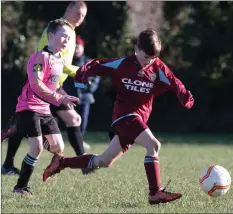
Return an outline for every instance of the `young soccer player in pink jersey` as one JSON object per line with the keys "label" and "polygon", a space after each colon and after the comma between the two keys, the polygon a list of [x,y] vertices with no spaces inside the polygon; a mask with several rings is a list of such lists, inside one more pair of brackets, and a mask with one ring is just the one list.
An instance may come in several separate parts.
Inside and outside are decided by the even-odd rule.
{"label": "young soccer player in pink jersey", "polygon": [[[76,37],[75,32],[75,28],[79,27],[82,23],[87,13],[87,6],[85,2],[81,1],[71,1],[68,5],[63,16],[60,18],[69,22],[72,26],[73,30],[71,35],[71,39],[70,45],[65,48],[61,53],[62,56],[65,62],[65,64],[62,75],[59,82],[58,90],[63,93],[65,92],[62,85],[68,76],[72,77],[75,76],[78,66],[72,65],[72,61],[75,51],[75,39]],[[83,143],[83,139],[80,127],[81,122],[81,118],[75,109],[69,109],[64,106],[60,106],[50,105],[51,112],[54,117],[59,118],[65,123],[69,142],[75,152],[77,156],[86,153],[84,148],[86,144]],[[6,157],[4,162],[2,166],[1,173],[4,175],[17,175],[21,172],[14,166],[14,158],[24,136],[22,133],[17,133],[16,123],[14,125],[14,117],[12,117],[5,129],[1,133],[1,142],[8,138],[8,144]],[[41,50],[48,44],[47,27],[46,27],[38,43],[37,51]],[[49,152],[50,150],[48,141],[44,137],[44,149],[45,147]],[[93,170],[90,169],[81,169],[83,174],[87,174]]]}
{"label": "young soccer player in pink jersey", "polygon": [[132,144],[138,144],[143,146],[146,150],[146,155],[144,161],[144,165],[149,187],[149,197],[148,199],[150,204],[166,203],[177,199],[183,196],[179,193],[175,193],[167,192],[162,186],[160,173],[159,152],[161,147],[161,143],[155,137],[147,125],[147,122],[152,110],[152,103],[154,98],[161,95],[167,91],[171,91],[175,93],[178,99],[183,106],[189,109],[193,106],[194,100],[190,92],[185,87],[180,80],[176,78],[170,69],[158,57],[161,50],[161,43],[155,31],[151,29],[147,29],[138,36],[134,55],[115,59],[103,60],[94,59],[79,69],[76,75],[76,87],[85,87],[89,77],[96,75],[112,77],[112,84],[116,91],[116,99],[113,112],[112,123],[112,130],[110,133],[111,142],[108,148],[100,155],[91,154],[78,157],[65,157],[61,155],[55,155],[50,164],[44,171],[43,177],[44,183],[52,176],[67,167],[74,168],[81,168],[86,167],[90,168],[109,167],[125,152],[129,149]]}
{"label": "young soccer player in pink jersey", "polygon": [[61,56],[61,51],[69,44],[71,32],[73,31],[72,27],[67,21],[58,19],[50,22],[48,26],[48,33],[49,43],[43,50],[36,53],[30,57],[27,66],[27,70],[28,80],[23,88],[16,107],[18,132],[27,135],[29,140],[30,148],[22,163],[20,175],[16,185],[12,191],[26,197],[32,197],[32,193],[29,191],[28,184],[36,163],[43,150],[43,141],[42,136],[45,136],[50,145],[50,151],[54,153],[62,153],[64,146],[63,139],[55,119],[51,114],[50,109],[50,103],[57,106],[63,105],[71,109],[75,106],[74,102],[78,103],[78,98],[66,95],[60,94],[56,92],[57,86],[63,70],[64,65],[64,61]]}

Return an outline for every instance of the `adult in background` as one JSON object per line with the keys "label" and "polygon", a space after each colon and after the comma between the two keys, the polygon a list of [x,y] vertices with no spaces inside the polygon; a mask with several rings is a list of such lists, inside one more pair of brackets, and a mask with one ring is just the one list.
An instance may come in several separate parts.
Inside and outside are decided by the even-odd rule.
{"label": "adult in background", "polygon": [[[80,105],[78,106],[80,115],[82,120],[81,127],[81,132],[83,136],[83,138],[85,134],[87,129],[91,104],[95,103],[94,94],[95,92],[99,86],[100,81],[100,77],[99,76],[95,76],[88,79],[91,84],[87,84],[89,85],[84,89],[78,88],[77,90],[74,86],[74,82],[73,78],[68,78],[64,84],[63,88],[67,93],[80,98]],[[79,34],[76,38],[76,48],[74,57],[73,62],[73,64],[79,67],[80,67],[87,63],[92,59],[85,55],[85,46],[84,41],[80,35]],[[85,142],[84,141],[84,147],[89,150],[90,146],[90,145]]]}

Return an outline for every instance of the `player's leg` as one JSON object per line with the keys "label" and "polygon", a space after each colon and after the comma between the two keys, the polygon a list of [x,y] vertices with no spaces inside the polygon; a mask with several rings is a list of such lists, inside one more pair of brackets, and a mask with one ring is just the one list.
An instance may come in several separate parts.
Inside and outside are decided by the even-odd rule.
{"label": "player's leg", "polygon": [[30,149],[30,150],[25,157],[22,163],[20,174],[19,178],[16,185],[13,190],[14,193],[16,193],[20,194],[25,197],[32,197],[32,194],[30,190],[29,189],[28,184],[35,167],[36,164],[43,150],[42,137],[43,136],[38,136],[36,137],[30,137],[28,138]]}
{"label": "player's leg", "polygon": [[[82,104],[79,106],[80,110],[80,114],[82,121],[80,128],[81,128],[81,132],[84,139],[84,136],[86,132],[88,123],[90,108],[90,104]],[[89,149],[91,148],[89,144],[84,141],[83,140],[83,145],[85,149]]]}
{"label": "player's leg", "polygon": [[109,146],[101,155],[89,154],[84,155],[80,156],[70,157],[65,157],[61,155],[55,155],[52,160],[50,164],[45,170],[43,176],[43,181],[45,182],[52,176],[61,170],[66,168],[70,168],[74,169],[79,168],[89,168],[94,169],[92,168],[108,167],[112,165],[123,153],[119,138],[116,134],[112,140]]}
{"label": "player's leg", "polygon": [[80,115],[82,119],[81,128],[82,135],[84,136],[85,133],[87,128],[89,115],[90,108],[90,104],[83,104],[79,106],[83,109],[82,110]]}
{"label": "player's leg", "polygon": [[29,111],[24,111],[19,113],[19,121],[18,123],[21,128],[22,126],[23,132],[19,131],[19,132],[27,134],[30,148],[29,152],[26,155],[22,163],[21,168],[20,175],[16,185],[13,190],[14,193],[16,193],[20,194],[25,197],[32,197],[32,193],[30,191],[28,187],[28,184],[38,159],[40,156],[43,150],[43,144],[41,128],[40,123],[40,116],[38,113]]}
{"label": "player's leg", "polygon": [[[64,150],[64,142],[57,123],[56,119],[51,115],[46,115],[48,116],[44,117],[43,124],[41,125],[42,131],[44,137],[48,143],[49,151],[54,154],[61,154]],[[43,143],[44,145],[44,142]]]}
{"label": "player's leg", "polygon": [[44,135],[43,137],[43,145],[44,149],[45,149],[51,153],[52,153],[50,149],[50,145],[47,139],[47,137],[46,139]]}
{"label": "player's leg", "polygon": [[144,162],[144,165],[148,182],[149,186],[149,203],[152,204],[164,203],[172,201],[177,199],[183,196],[179,193],[171,193],[164,190],[166,189],[162,189],[161,177],[160,172],[159,153],[161,146],[160,142],[156,139],[152,133],[149,128],[148,128],[141,132],[135,140],[135,143],[143,146],[146,150],[146,154]]}
{"label": "player's leg", "polygon": [[[14,164],[14,158],[17,151],[20,145],[23,138],[23,137],[27,137],[26,138],[28,137],[18,132],[17,131],[17,126],[15,125],[10,128],[10,132],[7,134],[11,136],[6,136],[6,140],[8,137],[8,144],[6,157],[3,165],[1,169],[1,173],[4,175],[18,175],[20,174],[20,170],[15,167]],[[50,146],[47,139],[43,136],[43,145],[46,150],[50,152]],[[2,139],[3,141],[3,138]]]}
{"label": "player's leg", "polygon": [[154,137],[149,128],[147,128],[141,133],[139,135],[135,140],[135,144],[137,144],[141,145],[146,148],[146,154],[144,162],[144,165],[148,180],[149,185],[150,195],[154,195],[161,187],[162,186],[161,181],[160,171],[159,158],[159,152],[161,145],[159,141]]}
{"label": "player's leg", "polygon": [[[55,113],[65,122],[67,129],[68,137],[69,141],[75,152],[77,156],[85,154],[85,152],[83,142],[83,138],[81,132],[80,126],[81,122],[81,118],[79,114],[74,110],[60,110]],[[93,171],[92,169],[82,168],[84,169],[81,169],[83,174],[87,174]]]}
{"label": "player's leg", "polygon": [[[43,145],[44,149],[45,149],[51,153],[58,153],[63,152],[64,148],[64,142],[61,135],[60,130],[58,126],[58,118],[53,116],[54,115],[44,115],[44,117],[41,125],[43,137]],[[58,137],[55,136],[58,135]],[[54,133],[54,137],[53,135]]]}
{"label": "player's leg", "polygon": [[[56,120],[52,115],[48,115],[48,116],[44,118],[42,126],[42,132],[45,138],[49,145],[48,146],[50,152],[54,154],[62,154],[62,153],[64,150],[64,142],[59,128]],[[59,174],[60,170],[56,172],[57,174],[58,172]],[[45,144],[44,145],[45,147]]]}
{"label": "player's leg", "polygon": [[20,172],[19,169],[15,168],[14,165],[14,158],[23,138],[23,135],[21,133],[17,133],[12,136],[8,138],[8,142],[7,151],[6,157],[3,165],[1,169],[1,173],[5,175],[19,175]]}
{"label": "player's leg", "polygon": [[[53,153],[50,149],[50,144],[46,137],[44,135],[43,137],[43,144],[44,150],[45,148],[48,152]],[[58,123],[58,119],[56,113],[52,112],[52,109],[51,111],[53,115],[54,113],[53,118],[54,118],[56,122],[56,126]]]}
{"label": "player's leg", "polygon": [[2,131],[1,136],[1,140],[2,142],[8,138],[8,142],[7,151],[6,157],[3,165],[1,169],[1,173],[4,175],[19,175],[20,172],[19,169],[15,168],[14,165],[14,158],[17,151],[20,145],[23,138],[23,135],[19,133],[17,133],[17,126],[16,115],[14,115],[9,121],[7,126],[6,126],[5,130]]}
{"label": "player's leg", "polygon": [[68,137],[69,141],[74,150],[76,154],[77,155],[81,155],[85,153],[83,145],[83,139],[80,128],[81,120],[81,118],[79,114],[74,110],[60,110],[55,113],[65,122],[68,135]]}
{"label": "player's leg", "polygon": [[118,158],[122,156],[124,152],[123,153],[122,147],[120,143],[119,136],[117,135],[115,135],[112,140],[109,146],[102,154],[95,157],[93,161],[93,165],[97,167],[108,167],[112,166],[112,165]]}

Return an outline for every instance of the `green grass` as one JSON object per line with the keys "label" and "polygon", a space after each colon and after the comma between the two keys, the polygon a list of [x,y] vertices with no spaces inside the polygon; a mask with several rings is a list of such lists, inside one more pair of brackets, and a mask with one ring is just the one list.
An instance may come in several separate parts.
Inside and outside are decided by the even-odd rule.
{"label": "green grass", "polygon": [[[79,170],[66,169],[45,184],[42,181],[42,174],[43,170],[51,160],[52,155],[44,151],[37,165],[30,183],[31,189],[35,196],[33,199],[25,199],[12,193],[12,189],[17,180],[17,176],[2,176],[2,213],[232,213],[233,209],[233,189],[231,188],[226,195],[218,198],[212,198],[201,191],[198,181],[201,172],[205,167],[215,164],[224,166],[233,175],[233,139],[232,135],[218,136],[220,135],[201,135],[197,136],[185,135],[180,136],[178,135],[159,134],[159,138],[162,143],[162,148],[160,156],[162,178],[164,185],[171,177],[172,181],[167,190],[174,190],[183,193],[183,197],[181,199],[171,203],[151,206],[147,203],[148,188],[143,165],[145,150],[141,147],[135,146],[116,162],[111,168],[98,170],[96,173],[84,177]],[[101,153],[107,146],[107,134],[103,133],[93,133],[86,136],[86,141],[91,144],[92,148],[89,152],[94,153]],[[28,150],[28,145],[25,141],[20,148],[15,159],[15,165],[19,168],[24,157]],[[74,155],[72,149],[67,142],[65,152],[66,155]],[[2,146],[2,160],[4,160],[6,151],[6,142]]]}

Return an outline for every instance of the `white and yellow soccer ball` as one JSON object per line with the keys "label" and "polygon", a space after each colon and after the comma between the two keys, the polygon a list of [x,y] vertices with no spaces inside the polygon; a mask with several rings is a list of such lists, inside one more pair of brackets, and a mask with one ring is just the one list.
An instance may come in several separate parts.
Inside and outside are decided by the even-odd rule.
{"label": "white and yellow soccer ball", "polygon": [[215,166],[211,166],[204,169],[200,176],[199,181],[201,187],[204,192],[211,196],[215,197],[224,195],[229,189],[231,184],[231,178],[229,173],[224,167],[217,165]]}

